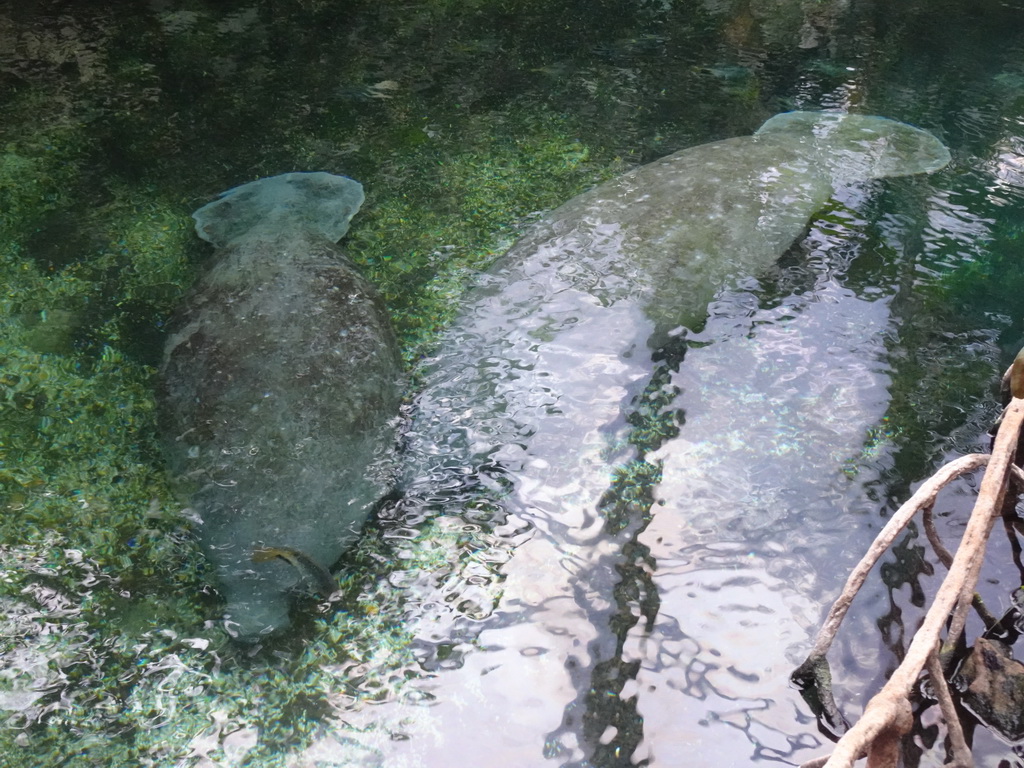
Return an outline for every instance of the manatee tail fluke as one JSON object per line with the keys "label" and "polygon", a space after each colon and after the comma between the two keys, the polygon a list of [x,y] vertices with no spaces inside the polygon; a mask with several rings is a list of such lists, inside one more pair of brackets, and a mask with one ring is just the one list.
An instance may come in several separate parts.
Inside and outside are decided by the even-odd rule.
{"label": "manatee tail fluke", "polygon": [[753,135],[759,137],[784,136],[789,140],[797,136],[818,154],[818,161],[829,168],[834,181],[854,181],[934,172],[946,166],[951,158],[948,149],[932,134],[908,124],[885,118],[837,112],[813,112],[797,111],[776,115],[765,122]]}
{"label": "manatee tail fluke", "polygon": [[353,179],[324,172],[295,172],[262,179],[235,187],[222,193],[218,199],[193,212],[197,235],[219,247],[225,247],[239,240],[254,237],[274,237],[313,234],[336,243],[348,230],[350,221],[365,200],[362,186]]}

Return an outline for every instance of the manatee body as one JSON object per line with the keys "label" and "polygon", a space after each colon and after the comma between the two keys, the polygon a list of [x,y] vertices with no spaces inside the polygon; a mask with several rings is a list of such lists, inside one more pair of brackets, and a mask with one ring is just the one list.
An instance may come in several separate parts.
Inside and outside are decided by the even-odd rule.
{"label": "manatee body", "polygon": [[[585,670],[614,655],[616,639],[609,626],[625,540],[610,530],[600,508],[609,491],[614,467],[633,455],[628,414],[651,379],[659,354],[671,354],[675,337],[702,322],[715,292],[735,279],[757,275],[774,263],[804,232],[811,218],[841,185],[877,178],[937,171],[949,161],[949,153],[934,136],[910,126],[878,117],[800,112],[777,115],[754,134],[685,149],[594,188],[557,208],[521,239],[486,273],[424,369],[409,441],[407,493],[442,514],[455,514],[467,497],[463,477],[482,478],[484,486],[509,489],[500,502],[513,537],[499,554],[495,535],[480,536],[490,561],[503,563],[491,589],[495,603],[466,618],[457,636],[480,633],[462,666],[430,678],[431,707],[391,711],[397,729],[409,734],[406,723],[416,721],[422,737],[389,745],[426,762],[454,753],[486,762],[495,722],[502,722],[504,744],[522,745],[506,761],[531,764],[543,750],[583,763],[578,745],[556,743],[566,721],[582,721],[578,709],[590,684]],[[460,622],[457,613],[445,621],[430,613],[419,630],[425,642],[437,643],[436,626]],[[475,592],[487,592],[474,571],[433,580],[443,584],[474,583]],[[449,594],[444,599],[416,595],[420,604],[460,606],[461,595]],[[508,711],[529,712],[531,717],[510,723]],[[381,722],[386,708],[375,707],[370,717]],[[358,728],[369,724],[347,715],[346,720]]]}
{"label": "manatee body", "polygon": [[[414,484],[470,463],[500,466],[507,475],[540,472],[539,483],[579,485],[579,462],[605,471],[592,473],[602,488],[607,479],[608,454],[595,462],[590,448],[613,446],[623,440],[623,410],[651,376],[653,356],[685,328],[700,324],[716,291],[736,278],[755,276],[773,264],[800,235],[839,185],[878,178],[931,172],[946,166],[951,156],[931,133],[881,117],[819,112],[791,112],[772,117],[755,134],[687,148],[600,185],[557,208],[523,237],[485,274],[424,370],[413,435],[408,481]],[[556,497],[551,512],[563,514]]]}
{"label": "manatee body", "polygon": [[[289,592],[305,579],[317,582],[315,571],[330,568],[357,536],[375,504],[392,484],[392,452],[400,389],[400,359],[388,316],[374,290],[336,246],[363,200],[362,186],[350,179],[325,173],[289,173],[236,187],[194,213],[198,235],[217,246],[214,264],[193,289],[174,319],[160,373],[158,400],[168,463],[199,521],[198,536],[226,602],[226,627],[233,636],[248,642],[288,626]],[[295,568],[296,557],[266,557],[267,552],[301,553],[308,568]]]}

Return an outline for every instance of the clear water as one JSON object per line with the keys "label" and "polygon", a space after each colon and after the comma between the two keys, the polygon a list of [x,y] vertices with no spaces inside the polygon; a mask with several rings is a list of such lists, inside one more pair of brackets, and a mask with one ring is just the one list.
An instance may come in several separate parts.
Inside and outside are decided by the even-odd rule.
{"label": "clear water", "polygon": [[[1020,234],[1024,213],[1024,8],[1016,3],[521,3],[184,4],[169,0],[141,5],[0,3],[2,306],[0,429],[2,631],[0,765],[567,765],[571,766],[799,764],[829,747],[788,678],[847,573],[888,515],[945,457],[986,446],[996,378],[1024,340]],[[623,414],[599,446],[566,444],[578,463],[550,502],[578,516],[532,516],[516,506],[514,439],[487,471],[468,471],[456,433],[429,493],[395,494],[341,570],[342,596],[333,606],[300,599],[294,634],[260,649],[233,647],[217,624],[218,608],[155,449],[151,380],[167,318],[208,255],[192,239],[188,214],[221,190],[263,174],[322,169],[359,178],[370,199],[343,245],[382,289],[403,340],[413,396],[428,378],[419,361],[434,352],[476,270],[500,254],[531,219],[599,181],[683,147],[749,133],[776,111],[839,107],[900,119],[933,131],[954,153],[950,168],[931,176],[844,187],[773,269],[738,279],[717,295],[705,323],[626,390],[596,386],[594,406]],[[852,610],[831,658],[839,706],[853,719],[898,660],[943,571],[915,528],[885,560]],[[997,613],[1021,579],[1010,538],[997,530],[981,592]],[[947,542],[956,541],[970,506],[970,480],[941,500],[936,515]],[[934,715],[907,745],[907,764],[941,764]],[[979,765],[1016,764],[1012,750],[982,728],[974,735]],[[583,340],[554,354],[592,364]],[[572,506],[573,493],[601,503]]]}

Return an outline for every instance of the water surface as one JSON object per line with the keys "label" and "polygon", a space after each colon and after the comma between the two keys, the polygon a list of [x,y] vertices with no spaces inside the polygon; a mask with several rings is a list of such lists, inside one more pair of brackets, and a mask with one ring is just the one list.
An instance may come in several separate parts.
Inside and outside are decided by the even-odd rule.
{"label": "water surface", "polygon": [[[792,765],[828,750],[828,741],[787,679],[852,564],[894,507],[946,457],[986,446],[993,381],[1024,340],[1021,257],[1024,77],[1020,3],[622,3],[358,3],[78,3],[0,3],[0,231],[0,487],[4,622],[2,765],[539,765]],[[603,388],[595,364],[595,408],[608,408],[615,426],[590,447],[566,441],[590,462],[567,473],[562,489],[602,500],[575,510],[578,519],[545,528],[507,503],[514,441],[487,472],[461,472],[459,460],[437,464],[448,480],[428,495],[396,494],[343,567],[340,603],[302,602],[295,635],[255,652],[232,646],[218,626],[219,607],[155,451],[151,373],[163,343],[164,323],[208,256],[191,235],[189,213],[224,189],[259,176],[305,169],[350,174],[366,186],[368,202],[344,245],[386,296],[413,380],[474,279],[537,217],[599,181],[678,149],[751,132],[773,113],[793,109],[847,109],[899,119],[932,130],[954,153],[952,166],[934,177],[870,183],[842,190],[774,269],[732,282],[657,369],[623,390]],[[873,575],[831,657],[840,707],[852,719],[898,660],[943,571],[914,528]],[[998,531],[982,593],[997,610],[1020,580],[1008,538]],[[972,483],[962,482],[935,511],[948,545],[963,529]],[[908,745],[907,763],[940,764],[932,720]],[[978,763],[1018,760],[1005,745],[979,729]],[[557,353],[569,364],[588,364],[586,338]]]}

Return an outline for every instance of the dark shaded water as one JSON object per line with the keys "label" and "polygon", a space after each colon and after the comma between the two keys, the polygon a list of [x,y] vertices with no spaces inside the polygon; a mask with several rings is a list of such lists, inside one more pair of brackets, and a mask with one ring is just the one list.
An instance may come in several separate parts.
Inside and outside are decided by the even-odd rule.
{"label": "dark shaded water", "polygon": [[[0,3],[0,270],[0,485],[4,622],[0,686],[2,765],[741,765],[769,761],[795,764],[826,751],[828,742],[787,680],[846,574],[891,510],[947,456],[985,446],[995,380],[1024,340],[1024,252],[1024,8],[1017,3],[722,2],[368,3],[154,3]],[[433,496],[394,498],[341,571],[342,598],[332,609],[304,601],[293,637],[252,653],[231,646],[215,621],[219,611],[155,451],[151,379],[167,318],[207,255],[192,238],[188,213],[223,189],[265,174],[319,169],[358,177],[369,197],[344,245],[386,296],[413,376],[477,270],[503,251],[531,218],[601,180],[680,148],[751,132],[773,113],[793,109],[841,109],[896,118],[930,130],[953,151],[953,164],[935,175],[844,187],[775,268],[739,281],[717,295],[707,321],[631,392],[594,391],[629,415],[602,466],[582,443],[581,485],[609,488],[600,505],[544,530],[505,504],[502,471],[453,480]],[[901,655],[943,568],[913,531],[882,564],[852,612],[832,659],[840,706],[852,719]],[[997,613],[1022,578],[999,531],[981,591]],[[971,503],[966,481],[935,510],[947,540],[956,541]],[[1019,760],[993,736],[977,732],[979,765]],[[929,719],[914,744],[927,748],[942,733]],[[924,750],[923,765],[941,763],[941,749]],[[583,346],[565,352],[586,365]]]}

